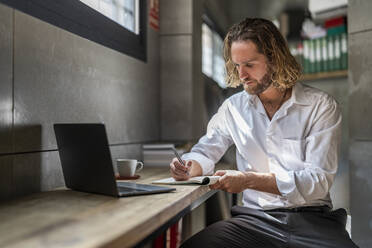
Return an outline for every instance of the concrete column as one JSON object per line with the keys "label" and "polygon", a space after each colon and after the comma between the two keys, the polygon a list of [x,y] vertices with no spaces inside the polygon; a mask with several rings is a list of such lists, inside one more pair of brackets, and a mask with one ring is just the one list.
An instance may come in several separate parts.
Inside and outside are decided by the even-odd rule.
{"label": "concrete column", "polygon": [[372,20],[370,16],[372,5],[372,1],[349,0],[348,14],[349,52],[349,123],[350,143],[349,147],[350,167],[351,202],[352,226],[352,239],[361,247],[372,247],[372,177],[372,107],[372,49]]}
{"label": "concrete column", "polygon": [[161,85],[161,139],[165,141],[190,140],[196,139],[202,135],[202,126],[201,122],[205,108],[203,99],[204,87],[202,79],[201,64],[201,31],[202,1],[194,0],[162,0],[160,3],[160,51],[161,71],[160,75]]}

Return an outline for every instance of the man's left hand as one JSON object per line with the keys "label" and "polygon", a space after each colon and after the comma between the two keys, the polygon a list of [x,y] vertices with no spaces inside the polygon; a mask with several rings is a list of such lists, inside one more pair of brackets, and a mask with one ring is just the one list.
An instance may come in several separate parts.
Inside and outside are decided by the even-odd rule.
{"label": "man's left hand", "polygon": [[215,184],[211,185],[210,186],[211,189],[218,189],[226,191],[230,193],[239,193],[246,189],[247,188],[248,174],[245,173],[240,171],[234,170],[219,170],[213,175],[216,176],[221,176],[221,177]]}

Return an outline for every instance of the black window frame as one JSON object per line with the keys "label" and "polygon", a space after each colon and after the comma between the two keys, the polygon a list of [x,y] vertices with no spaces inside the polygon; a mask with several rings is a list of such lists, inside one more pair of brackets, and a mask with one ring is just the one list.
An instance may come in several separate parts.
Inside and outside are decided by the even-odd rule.
{"label": "black window frame", "polygon": [[23,12],[37,18],[68,31],[95,42],[145,62],[147,61],[147,0],[139,0],[139,34],[136,34],[78,0],[0,0],[0,2]]}

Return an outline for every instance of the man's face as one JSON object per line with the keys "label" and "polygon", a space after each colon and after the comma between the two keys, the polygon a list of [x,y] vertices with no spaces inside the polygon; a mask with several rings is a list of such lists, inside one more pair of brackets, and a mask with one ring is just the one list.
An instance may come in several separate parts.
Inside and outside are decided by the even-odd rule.
{"label": "man's face", "polygon": [[271,78],[271,71],[266,61],[267,61],[264,55],[258,52],[256,45],[251,41],[238,41],[232,43],[231,48],[231,57],[234,64],[239,74],[239,77],[243,85],[245,90],[250,94],[255,94],[257,95],[265,91],[272,83]]}

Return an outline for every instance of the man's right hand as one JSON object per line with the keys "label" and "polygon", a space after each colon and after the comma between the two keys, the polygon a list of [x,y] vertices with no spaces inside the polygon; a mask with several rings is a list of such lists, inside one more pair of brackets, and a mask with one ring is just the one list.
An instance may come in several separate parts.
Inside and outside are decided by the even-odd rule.
{"label": "man's right hand", "polygon": [[182,161],[187,165],[185,166],[184,166],[179,162],[177,158],[173,158],[172,162],[170,164],[170,171],[171,175],[174,179],[178,181],[187,180],[192,177],[199,176],[203,175],[202,174],[202,170],[200,164],[196,161],[192,160],[186,161]]}
{"label": "man's right hand", "polygon": [[173,178],[178,181],[187,180],[190,178],[190,170],[192,163],[192,161],[187,161],[183,160],[184,164],[186,164],[186,166],[182,165],[178,160],[177,158],[173,158],[172,162],[170,164],[170,171]]}

